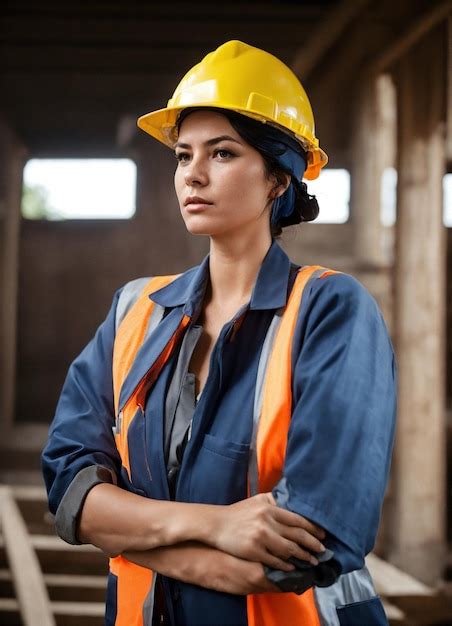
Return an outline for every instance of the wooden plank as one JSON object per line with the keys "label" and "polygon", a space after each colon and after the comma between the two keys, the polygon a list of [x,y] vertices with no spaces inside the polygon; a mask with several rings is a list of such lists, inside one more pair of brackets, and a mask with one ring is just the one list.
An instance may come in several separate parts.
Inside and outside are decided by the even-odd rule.
{"label": "wooden plank", "polygon": [[[43,579],[47,586],[57,585],[63,587],[85,587],[95,589],[104,589],[106,585],[107,576],[81,575],[59,574],[43,574]],[[7,569],[0,569],[0,581],[8,581],[12,580],[11,572]]]}
{"label": "wooden plank", "polygon": [[53,535],[33,535],[30,539],[35,550],[47,550],[67,552],[76,552],[95,553],[102,554],[101,550],[91,544],[71,545],[62,540],[60,537]]}
{"label": "wooden plank", "polygon": [[63,587],[85,587],[93,589],[105,589],[107,580],[107,576],[79,575],[49,574],[44,574],[44,579],[47,585],[57,585]]}
{"label": "wooden plank", "polygon": [[9,612],[15,612],[19,613],[19,605],[16,599],[10,598],[0,598],[0,612],[8,611]]}
{"label": "wooden plank", "polygon": [[431,587],[426,585],[409,574],[401,570],[394,565],[378,557],[374,554],[369,554],[366,558],[366,563],[374,581],[378,593],[389,598],[392,596],[433,596],[437,592]]}
{"label": "wooden plank", "polygon": [[[101,576],[89,575],[60,574],[44,574],[43,578],[48,591],[50,602],[105,602],[105,598],[107,585],[107,574]],[[15,597],[11,572],[3,568],[0,572],[0,597],[10,598]],[[4,623],[0,618],[0,624]]]}
{"label": "wooden plank", "polygon": [[387,601],[387,600],[383,598],[382,603],[387,617],[391,625],[392,626],[399,623],[404,624],[406,619],[406,615],[401,609]]}
{"label": "wooden plank", "polygon": [[55,615],[76,615],[81,617],[86,616],[103,616],[105,612],[105,603],[95,602],[53,602],[50,604]]}
{"label": "wooden plank", "polygon": [[0,521],[10,568],[13,576],[14,584],[22,618],[26,626],[55,626],[56,622],[53,616],[49,599],[38,560],[34,550],[23,519],[13,498],[10,490],[6,487],[0,487]]}
{"label": "wooden plank", "polygon": [[[55,615],[63,616],[103,616],[105,611],[105,604],[98,602],[51,602],[50,607]],[[0,614],[4,611],[19,611],[19,603],[17,600],[8,598],[0,598]],[[36,621],[28,622],[34,626],[44,626],[44,622],[38,622],[36,617]]]}
{"label": "wooden plank", "polygon": [[[37,534],[29,536],[30,543],[35,550],[50,550],[58,552],[74,552],[103,553],[97,548],[91,544],[71,545],[63,541],[60,537],[53,535],[43,535]],[[6,543],[5,538],[0,536],[0,548],[5,547]]]}
{"label": "wooden plank", "polygon": [[47,502],[47,498],[45,489],[41,486],[37,485],[16,485],[11,487],[12,494],[16,501],[36,501],[41,502],[43,501]]}

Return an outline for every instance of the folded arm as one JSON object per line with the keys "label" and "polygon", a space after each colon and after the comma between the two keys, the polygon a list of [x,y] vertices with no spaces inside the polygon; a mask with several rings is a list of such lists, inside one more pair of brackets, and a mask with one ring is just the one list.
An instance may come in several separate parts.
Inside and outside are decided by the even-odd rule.
{"label": "folded arm", "polygon": [[343,573],[362,568],[366,554],[372,549],[377,531],[389,470],[395,429],[396,405],[396,375],[394,354],[386,326],[375,300],[357,280],[347,274],[335,274],[316,281],[310,294],[303,303],[293,347],[293,410],[287,445],[284,474],[288,492],[285,507],[307,517],[327,531],[326,547],[333,551]]}
{"label": "folded arm", "polygon": [[174,546],[163,547],[141,552],[125,552],[123,556],[130,561],[166,576],[177,580],[221,592],[242,595],[270,592],[279,592],[279,589],[266,578],[262,564],[238,558],[204,544],[193,542],[188,542]]}
{"label": "folded arm", "polygon": [[185,503],[151,499],[133,494],[112,484],[103,483],[92,487],[86,496],[81,512],[77,535],[82,542],[94,544],[112,557],[130,551],[145,551],[160,547],[195,541],[240,558],[289,571],[294,568],[285,561],[292,556],[315,563],[316,559],[310,553],[323,550],[320,540],[325,534],[303,517],[276,507],[271,494],[262,494],[228,506]]}

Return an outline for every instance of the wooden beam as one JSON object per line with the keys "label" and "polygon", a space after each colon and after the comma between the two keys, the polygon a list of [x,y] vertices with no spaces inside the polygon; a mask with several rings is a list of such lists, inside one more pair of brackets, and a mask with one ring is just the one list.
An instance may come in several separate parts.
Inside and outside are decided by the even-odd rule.
{"label": "wooden beam", "polygon": [[[2,8],[2,15],[16,16],[23,21],[29,18],[33,19],[42,16],[51,18],[58,16],[98,20],[102,21],[119,19],[127,26],[126,20],[137,20],[166,18],[171,22],[177,17],[197,20],[198,27],[203,20],[209,21],[220,20],[233,16],[237,22],[238,14],[255,21],[257,17],[270,20],[277,19],[281,16],[282,10],[275,1],[249,2],[233,1],[228,3],[218,2],[207,2],[196,0],[189,3],[181,1],[173,1],[169,3],[160,2],[126,3],[122,0],[109,1],[107,12],[103,0],[96,0],[89,3],[71,0],[63,3],[56,3],[52,0],[41,0],[38,4],[32,0],[21,0],[20,2],[10,3],[11,7]],[[323,3],[316,3],[286,2],[284,8],[284,14],[289,21],[293,19],[300,20],[311,19],[315,20],[324,12]]]}
{"label": "wooden beam", "polygon": [[342,0],[333,8],[328,11],[327,15],[313,31],[304,45],[302,45],[296,53],[291,66],[293,70],[304,82],[327,51],[333,46],[343,33],[347,26],[364,10],[371,0]]}
{"label": "wooden beam", "polygon": [[384,597],[382,602],[386,615],[391,626],[396,626],[400,624],[402,626],[406,626],[406,615],[401,609],[387,601]]}
{"label": "wooden beam", "polygon": [[25,626],[56,626],[56,622],[53,616],[47,591],[37,556],[34,550],[22,516],[9,488],[0,487],[0,522],[9,564],[12,574],[21,615]]}
{"label": "wooden beam", "polygon": [[445,311],[446,275],[446,231],[442,219],[442,181],[445,171],[445,65],[438,63],[438,54],[442,55],[446,40],[442,31],[430,33],[401,59],[395,73],[398,100],[398,164],[395,283],[395,337],[399,386],[397,435],[392,476],[394,493],[390,548],[387,555],[390,561],[424,582],[433,584],[443,576],[446,536],[445,523],[446,501],[445,349],[446,341]]}
{"label": "wooden beam", "polygon": [[[71,618],[80,618],[84,624],[86,622],[83,618],[94,617],[102,618],[105,613],[105,604],[102,602],[68,602],[60,601],[58,602],[51,602],[50,606],[54,614],[60,617]],[[14,613],[19,612],[20,605],[15,599],[9,598],[0,598],[0,623],[5,623],[2,619],[2,613]],[[29,622],[30,626],[45,626],[44,622]]]}
{"label": "wooden beam", "polygon": [[0,310],[0,422],[3,442],[6,446],[13,423],[15,408],[16,358],[19,257],[20,215],[23,165],[26,157],[26,150],[6,119],[0,116],[0,299],[1,303]]}
{"label": "wooden beam", "polygon": [[390,598],[393,596],[432,596],[436,594],[436,590],[418,580],[409,574],[401,570],[391,563],[388,562],[371,553],[366,558],[366,564],[373,578],[377,592],[383,596]]}
{"label": "wooden beam", "polygon": [[392,66],[396,62],[437,25],[448,17],[452,12],[452,0],[446,0],[427,11],[411,24],[407,30],[391,44],[385,47],[383,53],[372,61],[364,72],[371,74],[378,74],[383,72]]}
{"label": "wooden beam", "polygon": [[446,107],[446,158],[450,165],[452,162],[452,15],[448,15],[447,43],[447,84]]}

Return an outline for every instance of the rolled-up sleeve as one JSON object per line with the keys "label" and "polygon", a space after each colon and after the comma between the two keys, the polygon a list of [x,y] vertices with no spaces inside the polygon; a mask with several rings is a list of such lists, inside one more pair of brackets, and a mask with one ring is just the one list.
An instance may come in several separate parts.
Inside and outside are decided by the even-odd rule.
{"label": "rolled-up sleeve", "polygon": [[333,274],[315,281],[302,304],[293,346],[293,411],[288,440],[284,474],[288,490],[287,508],[305,516],[324,528],[328,534],[326,545],[332,549],[343,573],[362,567],[365,555],[374,547],[389,470],[395,429],[396,407],[396,369],[393,349],[384,320],[375,300],[356,278],[345,274]]}
{"label": "rolled-up sleeve", "polygon": [[94,337],[71,365],[68,371],[49,432],[48,440],[41,457],[43,474],[48,494],[50,511],[56,515],[56,528],[59,535],[70,543],[79,543],[76,535],[77,521],[87,494],[92,487],[101,482],[117,483],[117,478],[120,474],[121,462],[115,443],[112,428],[114,424],[114,411],[112,369],[112,360],[115,331],[115,312],[120,290],[117,291],[108,315],[97,331]]}

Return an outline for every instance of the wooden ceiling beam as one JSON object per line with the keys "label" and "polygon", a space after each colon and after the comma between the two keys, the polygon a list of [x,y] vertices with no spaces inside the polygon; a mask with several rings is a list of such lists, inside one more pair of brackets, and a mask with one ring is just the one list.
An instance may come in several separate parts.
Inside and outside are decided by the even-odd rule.
{"label": "wooden ceiling beam", "polygon": [[366,74],[378,74],[386,71],[403,56],[427,34],[442,21],[452,14],[452,0],[445,0],[424,13],[409,26],[401,36],[397,38],[385,48],[381,55],[375,57],[365,70]]}
{"label": "wooden ceiling beam", "polygon": [[297,52],[291,65],[293,71],[305,81],[316,66],[328,50],[335,44],[349,24],[369,5],[372,0],[342,0],[333,8],[328,11],[326,16],[319,24],[310,35],[306,43],[301,46]]}
{"label": "wooden ceiling beam", "polygon": [[12,2],[2,6],[2,15],[7,16],[16,16],[20,18],[34,18],[41,15],[46,17],[57,16],[80,18],[84,19],[97,16],[101,19],[132,19],[136,21],[146,18],[154,19],[163,18],[170,21],[175,18],[190,19],[194,17],[198,20],[219,19],[232,16],[249,19],[279,19],[282,12],[287,22],[300,19],[319,19],[325,11],[325,4],[313,1],[308,4],[297,2],[260,2],[259,0],[243,2],[237,0],[226,3],[216,2],[202,2],[198,1],[186,2],[132,2],[128,3],[123,0],[108,3],[107,8],[105,2],[76,2],[72,1],[62,2],[29,0],[29,1]]}
{"label": "wooden ceiling beam", "polygon": [[[182,76],[190,67],[199,62],[203,52],[198,47],[182,48],[166,48],[150,45],[145,47],[139,46],[134,47],[120,46],[76,46],[62,44],[56,45],[9,45],[4,48],[2,55],[2,65],[0,69],[0,76],[15,73],[46,73],[57,71],[71,73],[120,73],[148,75],[154,73],[166,75],[170,67],[172,72]],[[289,59],[294,46],[274,40],[270,51],[283,60]],[[214,48],[216,44],[212,42],[206,50]]]}
{"label": "wooden ceiling beam", "polygon": [[217,46],[223,39],[243,39],[247,42],[251,38],[251,43],[273,47],[274,42],[292,42],[294,47],[304,38],[314,22],[310,20],[293,20],[289,23],[284,16],[275,17],[267,21],[260,16],[238,19],[233,15],[228,15],[223,18],[205,18],[201,21],[194,14],[185,19],[180,16],[172,20],[170,30],[168,20],[158,16],[148,16],[140,20],[126,16],[122,19],[112,19],[110,15],[104,18],[88,16],[78,16],[74,17],[38,15],[34,18],[2,17],[2,42],[4,47],[12,46],[48,46],[65,44],[79,47],[94,46],[101,48],[109,46],[148,47],[160,46],[165,49],[180,49],[181,53],[187,48],[201,48],[205,46]]}

